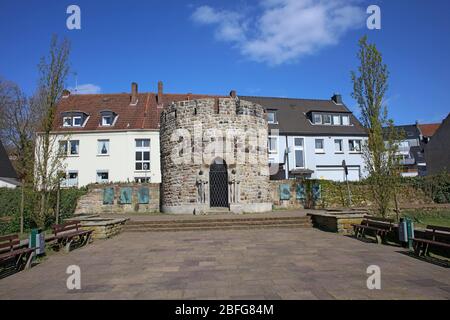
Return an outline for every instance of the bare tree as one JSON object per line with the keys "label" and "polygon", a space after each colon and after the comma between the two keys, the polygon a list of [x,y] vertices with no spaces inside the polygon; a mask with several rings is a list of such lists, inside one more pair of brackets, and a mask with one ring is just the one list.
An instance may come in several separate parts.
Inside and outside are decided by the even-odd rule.
{"label": "bare tree", "polygon": [[38,226],[44,226],[46,219],[49,215],[49,201],[50,193],[57,185],[59,177],[58,173],[63,169],[63,163],[59,151],[59,140],[58,136],[52,133],[53,125],[55,120],[56,108],[58,102],[61,97],[69,71],[69,65],[68,61],[69,57],[70,47],[68,40],[64,40],[60,43],[55,35],[51,41],[49,55],[41,60],[39,67],[40,76],[38,90],[33,99],[32,104],[34,109],[39,111],[42,116],[39,131],[36,138],[35,159],[35,184],[41,193],[39,209],[35,214],[34,220]]}
{"label": "bare tree", "polygon": [[34,156],[33,149],[33,140],[34,134],[39,117],[38,113],[33,110],[30,105],[29,100],[16,83],[0,79],[0,136],[10,154],[14,159],[13,163],[20,179],[27,182],[32,182],[33,176],[33,160]]}

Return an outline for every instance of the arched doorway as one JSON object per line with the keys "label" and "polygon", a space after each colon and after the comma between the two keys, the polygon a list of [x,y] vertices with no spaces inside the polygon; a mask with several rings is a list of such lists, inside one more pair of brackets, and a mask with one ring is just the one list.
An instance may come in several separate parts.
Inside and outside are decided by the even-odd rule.
{"label": "arched doorway", "polygon": [[218,158],[213,161],[210,167],[209,175],[210,195],[210,207],[227,208],[229,207],[228,196],[228,182],[227,165],[222,159]]}

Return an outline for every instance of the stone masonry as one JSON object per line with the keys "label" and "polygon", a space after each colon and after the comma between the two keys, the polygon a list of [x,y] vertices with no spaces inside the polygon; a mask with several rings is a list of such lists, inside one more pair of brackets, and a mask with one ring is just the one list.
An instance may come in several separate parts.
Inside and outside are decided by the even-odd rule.
{"label": "stone masonry", "polygon": [[211,211],[211,192],[217,192],[211,185],[210,168],[213,163],[225,164],[228,190],[222,190],[223,194],[228,193],[227,208],[221,208],[237,213],[270,211],[272,207],[270,192],[267,147],[268,126],[264,109],[260,105],[241,100],[234,95],[229,98],[209,98],[173,103],[162,112],[160,132],[162,177],[162,211],[167,213],[188,214],[206,213]]}

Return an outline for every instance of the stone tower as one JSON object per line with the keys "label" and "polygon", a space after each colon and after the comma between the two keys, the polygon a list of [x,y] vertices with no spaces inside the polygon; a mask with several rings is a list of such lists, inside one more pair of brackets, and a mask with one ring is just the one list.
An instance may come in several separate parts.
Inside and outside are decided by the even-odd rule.
{"label": "stone tower", "polygon": [[268,126],[264,109],[260,105],[241,100],[232,92],[230,97],[209,98],[177,102],[170,105],[161,113],[160,130],[162,179],[162,211],[166,213],[189,214],[197,214],[215,211],[228,211],[233,213],[270,211],[272,207],[269,190],[269,173],[267,147]]}

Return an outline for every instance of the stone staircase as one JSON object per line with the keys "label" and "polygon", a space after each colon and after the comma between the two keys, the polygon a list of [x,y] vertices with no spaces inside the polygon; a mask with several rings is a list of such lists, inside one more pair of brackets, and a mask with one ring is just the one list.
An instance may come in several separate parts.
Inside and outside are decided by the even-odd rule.
{"label": "stone staircase", "polygon": [[205,216],[199,216],[194,218],[188,218],[167,220],[141,221],[128,221],[124,227],[123,232],[163,232],[168,231],[172,232],[181,231],[194,231],[217,230],[241,230],[250,229],[273,228],[312,228],[311,218],[307,216],[289,217],[247,217],[243,216],[227,218],[217,218]]}

